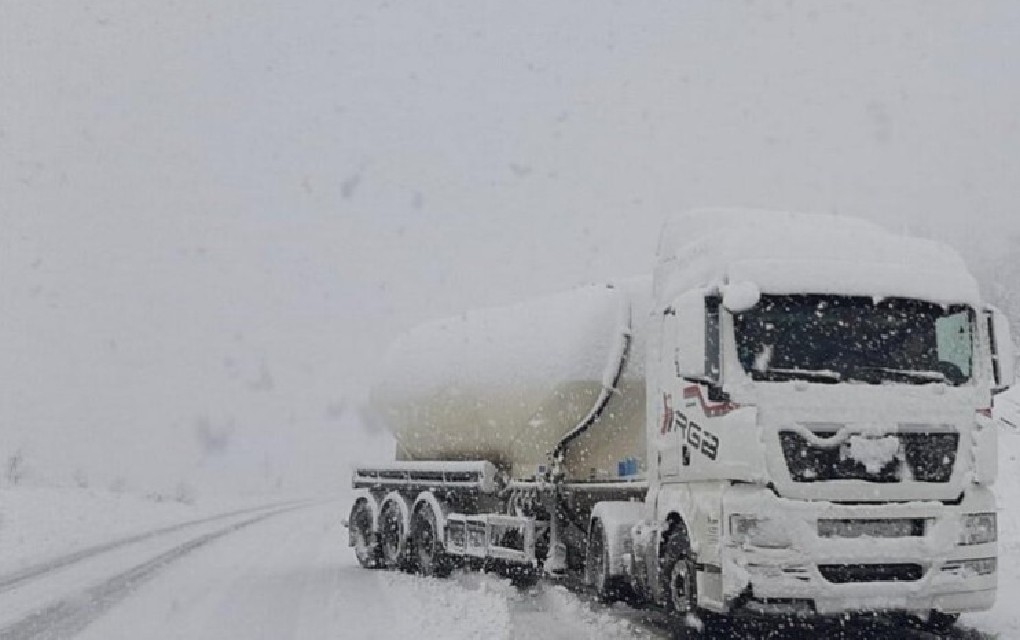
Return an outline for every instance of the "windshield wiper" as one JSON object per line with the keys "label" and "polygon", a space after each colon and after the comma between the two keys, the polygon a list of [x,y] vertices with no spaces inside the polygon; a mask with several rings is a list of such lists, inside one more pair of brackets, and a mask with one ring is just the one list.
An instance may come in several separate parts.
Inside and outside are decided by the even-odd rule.
{"label": "windshield wiper", "polygon": [[903,369],[889,367],[860,365],[856,368],[872,371],[875,371],[894,375],[925,382],[944,382],[948,379],[944,373],[937,371],[925,370]]}
{"label": "windshield wiper", "polygon": [[753,370],[752,374],[755,373],[772,378],[773,374],[785,379],[800,379],[821,381],[835,383],[841,381],[843,376],[838,372],[825,369],[776,368],[771,368],[761,369],[763,370]]}

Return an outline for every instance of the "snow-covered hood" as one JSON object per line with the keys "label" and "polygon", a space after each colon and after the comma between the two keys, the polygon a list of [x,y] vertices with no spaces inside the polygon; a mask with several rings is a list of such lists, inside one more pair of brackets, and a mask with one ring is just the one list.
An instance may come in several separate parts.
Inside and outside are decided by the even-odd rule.
{"label": "snow-covered hood", "polygon": [[973,386],[954,388],[943,385],[865,384],[815,384],[803,382],[759,383],[733,398],[739,404],[756,404],[768,475],[780,496],[809,500],[858,501],[955,500],[973,483],[992,484],[996,471],[996,432],[991,419],[977,412],[989,406],[988,394]]}

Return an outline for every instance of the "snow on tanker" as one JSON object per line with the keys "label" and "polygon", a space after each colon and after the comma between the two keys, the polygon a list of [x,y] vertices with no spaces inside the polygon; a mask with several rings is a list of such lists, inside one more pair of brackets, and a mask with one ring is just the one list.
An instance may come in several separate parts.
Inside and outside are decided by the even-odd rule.
{"label": "snow on tanker", "polygon": [[856,219],[780,212],[710,209],[675,216],[664,227],[652,276],[581,289],[504,308],[477,311],[418,327],[397,341],[371,394],[371,410],[395,435],[397,462],[356,468],[348,537],[362,565],[444,575],[457,566],[493,565],[517,577],[580,575],[605,600],[621,597],[665,610],[676,633],[697,635],[712,625],[687,623],[730,615],[828,616],[880,611],[911,614],[933,625],[949,625],[960,612],[988,609],[994,601],[997,578],[996,506],[990,488],[996,474],[996,431],[990,416],[991,395],[1013,384],[1013,357],[1008,325],[1002,313],[981,302],[975,282],[955,252],[940,243],[897,235]]}

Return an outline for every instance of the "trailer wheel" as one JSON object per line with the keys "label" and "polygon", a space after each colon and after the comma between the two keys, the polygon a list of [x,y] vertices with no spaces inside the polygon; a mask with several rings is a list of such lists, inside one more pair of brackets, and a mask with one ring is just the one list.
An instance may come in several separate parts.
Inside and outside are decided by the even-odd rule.
{"label": "trailer wheel", "polygon": [[609,572],[610,563],[608,543],[601,520],[596,519],[592,521],[589,533],[586,557],[586,571],[588,583],[593,586],[598,599],[606,604],[627,598],[627,585],[620,576],[611,576]]}
{"label": "trailer wheel", "polygon": [[406,568],[406,555],[405,550],[406,536],[403,517],[399,505],[394,501],[388,501],[383,506],[380,516],[379,531],[382,562],[387,569]]}
{"label": "trailer wheel", "polygon": [[445,578],[452,572],[452,562],[450,557],[446,554],[442,534],[437,524],[438,520],[430,504],[426,502],[419,505],[412,516],[411,527],[411,542],[413,549],[412,556],[418,572],[425,576]]}
{"label": "trailer wheel", "polygon": [[669,626],[676,640],[683,640],[713,637],[711,627],[717,626],[717,618],[714,614],[700,610],[697,606],[697,589],[696,570],[687,534],[682,524],[678,524],[669,533],[660,559],[666,610]]}
{"label": "trailer wheel", "polygon": [[349,527],[352,545],[360,565],[367,569],[380,568],[383,563],[382,551],[373,531],[373,515],[367,501],[363,499],[357,501],[352,509],[349,521]]}

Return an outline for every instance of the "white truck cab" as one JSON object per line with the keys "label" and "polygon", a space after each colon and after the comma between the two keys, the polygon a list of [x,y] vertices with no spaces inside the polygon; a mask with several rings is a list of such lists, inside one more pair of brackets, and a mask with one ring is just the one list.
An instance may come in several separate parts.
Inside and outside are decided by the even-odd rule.
{"label": "white truck cab", "polygon": [[[990,487],[996,476],[996,431],[990,415],[991,394],[1012,384],[1012,350],[1005,317],[981,304],[976,284],[953,251],[937,243],[896,236],[864,222],[824,216],[711,210],[676,219],[666,230],[659,255],[647,358],[648,492],[643,520],[631,526],[635,552],[619,564],[674,612],[751,610],[762,613],[817,615],[882,610],[951,619],[958,612],[989,609],[995,598],[997,563],[996,505]],[[721,229],[692,241],[684,230],[707,222]],[[666,575],[656,575],[651,566],[665,567]]]}

